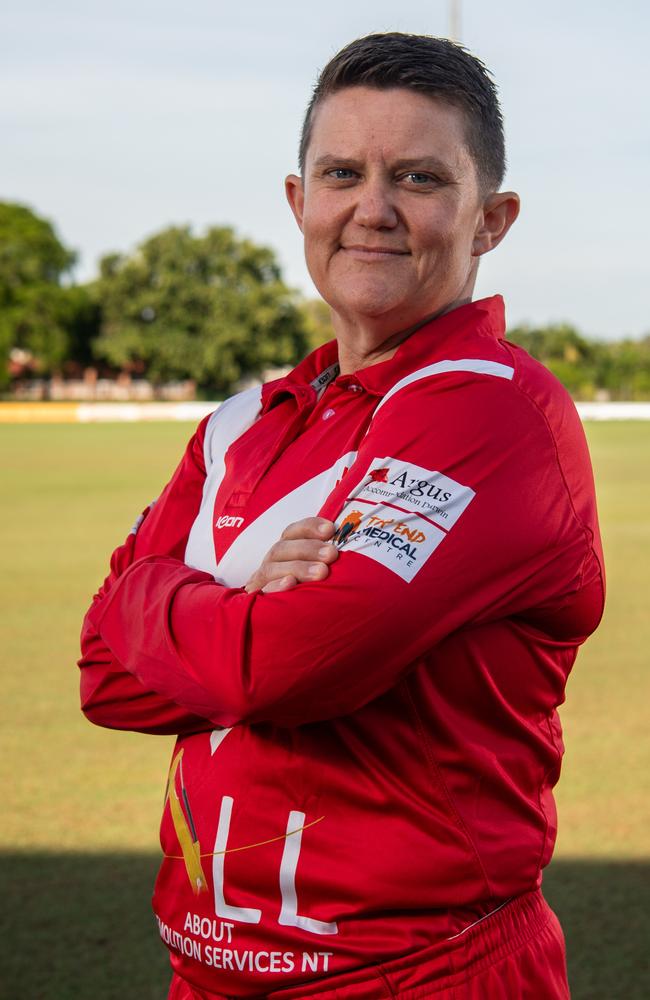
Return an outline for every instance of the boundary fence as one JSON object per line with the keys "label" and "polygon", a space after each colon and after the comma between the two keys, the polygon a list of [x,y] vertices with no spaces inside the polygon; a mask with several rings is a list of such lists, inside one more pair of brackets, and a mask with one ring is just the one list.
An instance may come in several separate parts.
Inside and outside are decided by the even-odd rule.
{"label": "boundary fence", "polygon": [[[126,422],[151,421],[185,421],[197,423],[206,415],[219,407],[219,401],[190,402],[112,403],[0,402],[0,424],[63,423]],[[576,406],[582,421],[650,420],[650,402],[578,402]]]}

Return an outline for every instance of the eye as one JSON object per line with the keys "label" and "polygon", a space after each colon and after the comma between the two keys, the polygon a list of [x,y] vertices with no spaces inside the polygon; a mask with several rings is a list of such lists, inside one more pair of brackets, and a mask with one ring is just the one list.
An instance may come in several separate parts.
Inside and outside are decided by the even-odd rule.
{"label": "eye", "polygon": [[334,168],[327,171],[327,176],[328,176],[336,180],[344,181],[353,179],[357,176],[355,172],[348,168]]}
{"label": "eye", "polygon": [[414,171],[412,171],[403,175],[400,179],[404,180],[411,186],[423,187],[428,185],[433,186],[439,181],[434,175],[426,173]]}

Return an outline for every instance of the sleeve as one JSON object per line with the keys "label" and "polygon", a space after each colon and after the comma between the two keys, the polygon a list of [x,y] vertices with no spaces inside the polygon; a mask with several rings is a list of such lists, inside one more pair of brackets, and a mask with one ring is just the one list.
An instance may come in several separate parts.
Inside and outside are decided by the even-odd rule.
{"label": "sleeve", "polygon": [[112,555],[109,574],[93,600],[90,611],[85,616],[81,632],[80,687],[82,711],[92,723],[110,728],[139,731],[155,734],[177,734],[205,729],[207,721],[152,690],[124,667],[106,645],[92,624],[90,612],[109,594],[124,572],[137,560],[150,555],[167,556],[182,560],[188,534],[200,505],[205,474],[203,443],[208,417],[206,417],[190,440],[183,457],[172,478],[159,498],[141,514],[126,540]]}
{"label": "sleeve", "polygon": [[379,410],[350,470],[325,503],[321,514],[338,519],[342,549],[325,582],[302,584],[290,592],[252,595],[220,586],[209,576],[186,567],[173,558],[148,557],[134,563],[93,613],[94,623],[110,650],[144,685],[223,726],[263,721],[292,726],[352,712],[389,689],[424,654],[458,628],[534,611],[538,628],[579,592],[591,595],[580,604],[582,620],[567,619],[572,633],[590,632],[599,599],[589,556],[592,536],[575,513],[559,464],[555,442],[542,413],[511,383],[488,377],[455,374],[437,377],[435,395],[424,381],[397,395]]}

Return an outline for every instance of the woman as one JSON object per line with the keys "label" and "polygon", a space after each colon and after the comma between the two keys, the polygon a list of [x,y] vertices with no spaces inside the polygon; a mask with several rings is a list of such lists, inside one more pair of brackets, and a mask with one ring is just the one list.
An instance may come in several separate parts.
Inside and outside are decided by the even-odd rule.
{"label": "woman", "polygon": [[199,426],[172,481],[113,560],[110,575],[85,619],[81,665],[83,711],[99,725],[179,735],[171,766],[161,834],[164,856],[153,905],[174,969],[170,998],[279,997],[568,997],[561,929],[538,889],[556,837],[552,794],[563,750],[556,709],[578,646],[596,626],[602,612],[603,575],[590,466],[582,429],[571,400],[549,373],[505,339],[501,298],[471,302],[478,259],[503,239],[519,210],[516,194],[498,192],[504,169],[502,124],[495,92],[481,62],[446,40],[391,34],[354,41],[324,68],[307,113],[301,146],[301,175],[287,178],[287,197],[304,236],[309,271],[331,310],[337,339],[314,352],[286,378],[234,396]]}

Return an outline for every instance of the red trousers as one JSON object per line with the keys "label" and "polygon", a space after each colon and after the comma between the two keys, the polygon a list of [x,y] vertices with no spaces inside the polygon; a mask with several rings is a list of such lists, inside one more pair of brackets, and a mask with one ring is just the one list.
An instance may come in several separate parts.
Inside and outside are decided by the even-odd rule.
{"label": "red trousers", "polygon": [[[430,997],[439,1000],[568,1000],[570,995],[567,981],[564,942],[559,922],[540,892],[536,891],[518,897],[453,938],[399,959],[322,979],[295,987],[270,992],[265,1000],[422,1000]],[[167,1000],[227,1000],[225,996],[197,989],[174,975]]]}

